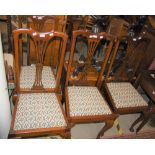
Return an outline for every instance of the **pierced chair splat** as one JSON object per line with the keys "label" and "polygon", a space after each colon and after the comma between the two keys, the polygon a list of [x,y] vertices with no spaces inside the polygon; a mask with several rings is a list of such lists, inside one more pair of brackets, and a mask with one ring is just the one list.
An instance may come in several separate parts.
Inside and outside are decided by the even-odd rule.
{"label": "pierced chair splat", "polygon": [[[100,46],[102,45],[102,41],[105,40],[108,42],[110,40],[112,36],[109,35],[104,32],[95,34],[87,30],[79,30],[73,32],[71,50],[75,50],[75,53],[73,57],[73,62],[71,66],[69,80],[70,83],[74,85],[89,85],[94,86],[96,83],[99,75],[99,71],[101,68],[102,67],[96,64],[98,61],[96,57],[98,51]],[[77,52],[78,42],[79,44],[79,37],[83,42],[85,45],[83,49]],[[104,58],[105,51],[111,50],[113,46],[111,43],[108,43],[108,45],[104,47],[107,48],[101,52]],[[68,61],[66,61],[65,66],[65,67],[67,71]]]}
{"label": "pierced chair splat", "polygon": [[[54,31],[46,33],[41,33],[34,31],[31,29],[20,29],[14,31],[15,54],[16,68],[16,87],[17,91],[24,92],[31,92],[42,91],[53,92],[57,92],[59,91],[60,79],[61,79],[62,67],[63,66],[65,53],[67,41],[67,35],[61,32],[56,32]],[[34,45],[35,55],[36,53],[36,58],[31,65],[24,65],[23,60],[24,62],[23,52],[21,46],[19,46],[21,35],[29,35]],[[60,40],[61,44],[59,51],[58,49],[59,61],[56,68],[52,68],[51,66],[45,66],[44,63],[44,58],[47,50],[50,45],[54,40]]]}

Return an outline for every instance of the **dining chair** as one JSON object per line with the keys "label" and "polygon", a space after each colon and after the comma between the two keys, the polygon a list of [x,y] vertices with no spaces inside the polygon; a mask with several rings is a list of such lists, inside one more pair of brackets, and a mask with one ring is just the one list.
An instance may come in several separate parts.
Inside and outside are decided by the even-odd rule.
{"label": "dining chair", "polygon": [[[89,31],[85,30],[76,30],[78,31],[73,31],[72,38],[71,46],[71,50],[68,64],[66,81],[65,90],[66,104],[66,108],[67,118],[69,122],[69,126],[72,127],[76,124],[80,123],[97,122],[105,122],[105,126],[102,128],[97,137],[98,138],[99,138],[104,135],[104,132],[111,128],[113,125],[114,121],[117,117],[117,115],[112,112],[108,104],[102,95],[100,90],[103,76],[105,69],[106,64],[111,52],[112,48],[114,44],[115,40],[112,36],[109,35],[104,32],[103,33],[93,34]],[[93,55],[99,44],[99,43],[102,39],[106,39],[109,40],[109,44],[107,50],[106,50],[104,59],[101,70],[99,72],[98,77],[94,86],[89,85],[89,81],[87,78],[87,74],[95,69],[95,73],[96,71],[95,67],[92,66],[92,61]],[[87,41],[87,46],[88,46],[87,50],[86,59],[84,62],[81,62],[77,61],[77,65],[78,64],[82,65],[82,68],[80,70],[80,78],[77,83],[71,83],[69,80],[72,78],[77,78],[73,76],[72,68],[75,62],[75,49],[77,37],[81,35],[85,37]]]}
{"label": "dining chair", "polygon": [[112,65],[113,67],[113,63],[117,55],[117,51],[114,51],[112,54],[111,58],[109,61],[110,63],[107,70],[107,74],[105,76],[104,81],[104,85],[103,87],[106,98],[111,107],[114,112],[120,115],[123,114],[139,113],[144,112],[148,109],[148,104],[130,82],[131,81],[121,80],[119,77],[118,80],[115,76],[115,79],[111,74],[110,76]]}
{"label": "dining chair", "polygon": [[[52,135],[59,135],[65,138],[69,138],[71,137],[67,119],[61,103],[60,79],[61,77],[62,65],[64,61],[65,50],[67,41],[67,35],[61,32],[56,32],[40,33],[35,31],[31,29],[20,29],[14,31],[15,58],[16,78],[16,91],[13,96],[14,108],[9,135],[9,138],[15,138],[19,137],[23,138],[30,137]],[[28,34],[33,41],[35,46],[36,58],[36,63],[29,66],[23,66],[22,60],[24,59],[22,56],[22,51],[19,50],[19,38],[21,34]],[[44,66],[43,63],[44,56],[46,52],[47,47],[50,43],[55,37],[62,40],[61,47],[61,51],[59,54],[59,63],[57,67],[56,74],[55,74],[50,66]]]}

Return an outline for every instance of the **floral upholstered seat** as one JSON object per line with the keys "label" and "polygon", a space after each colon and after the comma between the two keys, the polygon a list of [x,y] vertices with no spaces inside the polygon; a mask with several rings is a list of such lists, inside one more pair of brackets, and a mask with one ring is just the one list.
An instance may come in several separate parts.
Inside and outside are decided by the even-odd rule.
{"label": "floral upholstered seat", "polygon": [[[23,66],[21,67],[20,82],[20,88],[24,89],[31,88],[32,88],[33,85],[35,80],[36,70],[36,66]],[[43,66],[42,77],[42,83],[45,89],[46,88],[55,88],[56,82],[55,83],[55,78],[50,66]]]}
{"label": "floral upholstered seat", "polygon": [[128,82],[109,82],[111,83],[106,83],[108,90],[111,95],[113,101],[117,109],[118,108],[122,108],[135,107],[139,107],[148,106],[147,102],[143,99],[143,98],[133,86]]}
{"label": "floral upholstered seat", "polygon": [[69,86],[68,89],[69,106],[70,110],[70,116],[74,117],[75,116],[86,116],[105,115],[112,114],[111,110],[110,109],[107,104],[107,103],[100,93],[97,87],[78,86],[77,86]]}
{"label": "floral upholstered seat", "polygon": [[16,112],[15,116],[14,127],[13,125],[13,130],[23,130],[34,129],[49,128],[66,127],[67,125],[63,114],[60,106],[58,102],[57,96],[53,93],[28,93],[26,94],[20,94]]}

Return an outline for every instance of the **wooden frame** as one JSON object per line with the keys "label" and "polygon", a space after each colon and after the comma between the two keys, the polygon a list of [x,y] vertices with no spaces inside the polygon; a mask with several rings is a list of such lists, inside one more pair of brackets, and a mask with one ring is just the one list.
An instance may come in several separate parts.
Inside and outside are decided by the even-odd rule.
{"label": "wooden frame", "polygon": [[[51,92],[60,93],[60,88],[59,88],[61,77],[62,69],[64,61],[66,47],[67,41],[67,35],[61,32],[55,32],[41,33],[34,31],[31,29],[18,29],[20,30],[16,30],[12,33],[14,33],[15,54],[15,58],[16,76],[16,91],[19,92],[23,93],[26,92]],[[30,35],[30,36],[34,42],[36,54],[36,78],[34,84],[36,83],[36,87],[33,89],[21,89],[20,86],[20,68],[22,64],[21,63],[20,59],[22,54],[19,43],[20,43],[19,38],[19,36],[22,34],[26,34]],[[45,89],[40,85],[37,84],[40,83],[42,79],[41,80],[41,75],[43,64],[44,57],[47,48],[51,39],[55,38],[56,37],[62,39],[61,45],[60,60],[58,67],[57,74],[55,75],[56,81],[56,87],[52,89]]]}
{"label": "wooden frame", "polygon": [[[90,32],[86,30],[80,30],[76,31],[73,31],[71,47],[71,49],[68,66],[67,73],[65,88],[66,107],[67,118],[70,124],[70,127],[72,127],[76,124],[78,123],[89,122],[105,122],[105,125],[99,133],[97,137],[97,138],[101,138],[99,137],[105,134],[103,133],[113,126],[114,120],[119,116],[113,113],[109,115],[103,115],[87,116],[71,117],[70,114],[69,102],[68,97],[68,93],[67,88],[69,84],[69,79],[71,67],[73,61],[75,45],[76,40],[77,36],[82,35],[83,35],[89,39],[93,39],[89,36],[95,36],[92,41],[99,43],[100,40],[104,38],[108,39],[110,41],[108,50],[107,50],[106,54],[105,59],[103,62],[101,71],[97,81],[95,87],[97,87],[100,92],[103,74],[105,70],[106,64],[110,55],[113,45],[115,41],[115,38],[105,33],[93,34]],[[86,59],[86,63],[87,65],[91,65],[90,63],[91,57],[88,58],[90,59]],[[88,50],[88,56],[92,56],[94,51]],[[96,45],[95,45],[96,47],[98,46]]]}

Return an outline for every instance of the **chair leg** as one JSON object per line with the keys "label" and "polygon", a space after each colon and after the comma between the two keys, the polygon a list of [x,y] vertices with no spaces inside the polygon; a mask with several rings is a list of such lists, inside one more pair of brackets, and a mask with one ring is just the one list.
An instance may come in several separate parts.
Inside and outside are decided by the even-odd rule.
{"label": "chair leg", "polygon": [[144,119],[144,114],[141,114],[139,118],[138,116],[138,119],[135,120],[131,126],[129,130],[131,131],[129,132],[134,132],[134,126]]}
{"label": "chair leg", "polygon": [[99,138],[104,135],[105,131],[106,131],[112,127],[114,123],[114,120],[108,120],[105,122],[105,126],[102,128],[97,137],[97,139],[101,139]]}
{"label": "chair leg", "polygon": [[75,123],[70,123],[70,128],[73,128],[75,125]]}
{"label": "chair leg", "polygon": [[72,122],[70,118],[66,118],[68,119],[68,128],[70,129],[75,126],[75,123]]}
{"label": "chair leg", "polygon": [[136,133],[140,131],[145,124],[149,121],[149,117],[147,116],[148,117],[144,117],[143,121],[141,123],[137,129],[136,128]]}
{"label": "chair leg", "polygon": [[70,130],[66,131],[65,133],[61,133],[60,136],[63,138],[67,139],[71,139],[71,134]]}

